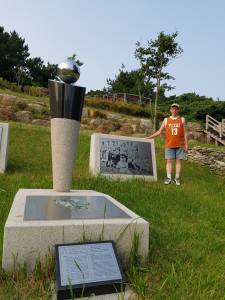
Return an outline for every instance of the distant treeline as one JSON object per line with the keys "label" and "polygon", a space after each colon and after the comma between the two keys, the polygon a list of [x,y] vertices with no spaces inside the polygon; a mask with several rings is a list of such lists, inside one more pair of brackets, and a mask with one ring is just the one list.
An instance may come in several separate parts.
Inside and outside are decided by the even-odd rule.
{"label": "distant treeline", "polygon": [[159,105],[159,109],[163,112],[168,111],[169,106],[174,102],[179,103],[181,108],[181,113],[189,120],[200,120],[205,121],[206,115],[210,115],[218,120],[225,118],[225,101],[215,100],[204,96],[200,96],[195,93],[187,93],[177,96],[176,95],[168,97],[160,101]]}
{"label": "distant treeline", "polygon": [[10,82],[13,82],[22,87],[32,85],[36,86],[47,87],[49,77],[50,78],[54,78],[56,74],[57,70],[57,65],[48,63],[44,64],[43,60],[39,57],[30,58],[29,46],[25,43],[25,39],[19,36],[19,34],[15,31],[10,32],[6,32],[3,27],[0,26],[0,77]]}
{"label": "distant treeline", "polygon": [[[207,114],[211,115],[213,117],[218,120],[225,118],[225,101],[213,100],[212,98],[208,98],[204,96],[200,96],[195,93],[187,93],[177,96],[175,95],[168,97],[161,95],[158,105],[157,115],[159,120],[161,120],[169,114],[169,109],[171,104],[175,102],[180,104],[181,113],[187,120],[191,121],[196,120],[204,122]],[[115,102],[104,100],[100,98],[100,97],[107,92],[98,90],[94,91],[93,90],[87,93],[87,97],[90,97],[86,104],[97,108],[111,110],[129,114],[136,116],[143,117],[152,117],[152,112],[148,105],[128,104],[120,102]],[[91,98],[92,96],[96,96],[96,98]],[[154,100],[152,104],[154,106]]]}

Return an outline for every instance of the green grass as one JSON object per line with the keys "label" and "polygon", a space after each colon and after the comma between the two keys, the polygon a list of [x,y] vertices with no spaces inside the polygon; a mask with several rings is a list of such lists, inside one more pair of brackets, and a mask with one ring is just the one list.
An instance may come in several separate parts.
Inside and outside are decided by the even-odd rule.
{"label": "green grass", "polygon": [[[156,146],[158,177],[158,182],[151,183],[140,180],[124,181],[112,181],[100,177],[96,178],[90,176],[88,170],[90,136],[81,131],[77,159],[72,187],[76,189],[90,189],[109,194],[150,222],[150,250],[149,263],[143,267],[132,266],[128,273],[131,284],[142,299],[225,299],[225,179],[214,174],[206,167],[200,167],[185,160],[183,167],[183,184],[179,187],[174,185],[168,186],[163,185],[165,163],[163,157],[163,140],[156,140]],[[21,188],[52,188],[50,141],[50,132],[49,128],[21,124],[11,123],[11,129],[8,171],[0,176],[0,240],[2,246],[3,227],[16,192]],[[0,274],[0,299],[51,299],[51,292],[48,277],[40,277],[41,270],[29,280],[26,276],[19,274],[12,276]]]}
{"label": "green grass", "polygon": [[192,140],[189,142],[190,146],[190,147],[194,147],[199,146],[204,148],[205,147],[210,148],[214,148],[215,150],[219,150],[224,151],[224,146],[222,145],[210,144],[201,143],[196,140]]}
{"label": "green grass", "polygon": [[19,92],[15,92],[9,89],[4,88],[0,87],[0,94],[4,94],[11,95],[15,96],[24,100],[28,100],[30,102],[40,102],[49,103],[49,98],[47,97],[37,97],[29,95],[25,93]]}

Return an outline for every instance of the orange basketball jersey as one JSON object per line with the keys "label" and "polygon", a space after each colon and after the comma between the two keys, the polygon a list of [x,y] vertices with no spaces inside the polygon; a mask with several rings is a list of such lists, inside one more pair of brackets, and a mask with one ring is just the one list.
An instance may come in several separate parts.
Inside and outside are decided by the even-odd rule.
{"label": "orange basketball jersey", "polygon": [[166,118],[165,131],[166,135],[166,139],[165,148],[175,148],[184,147],[184,126],[183,121],[181,117],[175,118],[177,119],[173,119],[170,117],[168,118]]}

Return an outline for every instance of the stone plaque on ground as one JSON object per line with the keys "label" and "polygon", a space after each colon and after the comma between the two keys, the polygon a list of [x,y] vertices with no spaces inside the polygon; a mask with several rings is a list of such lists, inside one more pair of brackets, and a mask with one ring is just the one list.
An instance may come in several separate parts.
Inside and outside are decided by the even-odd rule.
{"label": "stone plaque on ground", "polygon": [[125,178],[140,177],[151,180],[157,180],[156,164],[155,155],[154,140],[132,137],[117,136],[104,134],[93,134],[91,137],[90,164],[90,170],[94,175],[100,174],[114,178],[120,177]]}
{"label": "stone plaque on ground", "polygon": [[0,173],[4,173],[6,169],[7,165],[8,153],[9,133],[9,124],[7,123],[0,123]]}
{"label": "stone plaque on ground", "polygon": [[107,198],[103,196],[61,196],[45,196],[42,195],[38,196],[27,196],[26,201],[25,207],[24,220],[67,220],[78,219],[82,220],[87,219],[95,219],[118,218],[131,218],[129,215],[113,203]]}
{"label": "stone plaque on ground", "polygon": [[105,241],[101,242],[95,242],[71,244],[63,244],[55,246],[56,252],[57,283],[57,300],[63,299],[72,298],[71,289],[73,290],[73,297],[87,297],[93,294],[98,295],[122,292],[125,288],[124,284],[125,280],[124,276],[113,241]]}

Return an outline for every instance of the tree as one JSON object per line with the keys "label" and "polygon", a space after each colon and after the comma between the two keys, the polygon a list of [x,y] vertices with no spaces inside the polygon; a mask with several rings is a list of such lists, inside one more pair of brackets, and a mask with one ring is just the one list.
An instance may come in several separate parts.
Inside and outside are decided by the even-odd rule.
{"label": "tree", "polygon": [[29,84],[31,82],[31,78],[29,72],[29,70],[25,67],[22,66],[18,66],[14,68],[14,79],[15,79],[18,86],[20,85],[24,86],[25,84]]}
{"label": "tree", "polygon": [[140,69],[136,70],[126,71],[124,66],[123,64],[120,70],[119,68],[119,73],[115,77],[115,79],[107,79],[108,89],[110,92],[115,93],[125,93],[138,94],[140,98],[143,96],[152,98],[152,95],[153,89],[150,83],[151,82],[145,82],[144,79],[142,71]]}
{"label": "tree", "polygon": [[42,86],[47,87],[48,83],[48,79],[53,79],[57,74],[57,65],[53,64],[47,63],[47,66],[45,66],[43,60],[39,57],[33,57],[35,58],[31,58],[27,59],[26,64],[26,66],[29,71],[29,75],[31,79],[32,84],[39,86]]}
{"label": "tree", "polygon": [[[32,84],[47,87],[48,79],[56,77],[57,71],[57,65],[48,63],[45,65],[43,61],[40,57],[29,58],[28,46],[25,43],[25,39],[21,38],[16,31],[8,32],[4,31],[4,27],[0,27],[0,76],[9,81],[17,82],[17,86],[18,85]],[[81,64],[83,63],[77,61]]]}
{"label": "tree", "polygon": [[81,65],[85,64],[78,59],[76,54],[74,52],[71,57],[68,57],[68,59],[72,59],[74,61],[79,65],[77,66],[83,66]]}
{"label": "tree", "polygon": [[33,57],[35,58],[31,58],[27,59],[26,64],[27,67],[29,71],[30,76],[32,83],[36,84],[37,85],[41,85],[43,81],[42,76],[44,63],[42,59],[39,57]]}
{"label": "tree", "polygon": [[4,31],[4,27],[0,27],[0,76],[10,81],[12,81],[16,79],[16,75],[19,67],[24,67],[27,57],[29,56],[28,47],[25,43],[25,39],[21,38],[16,31],[13,31],[9,33]]}
{"label": "tree", "polygon": [[149,81],[154,80],[155,94],[155,98],[154,117],[153,121],[154,131],[156,128],[156,122],[157,106],[159,98],[160,90],[168,90],[174,88],[164,83],[162,86],[162,81],[174,79],[169,73],[164,71],[167,66],[168,66],[169,62],[183,52],[182,48],[178,44],[176,41],[177,35],[178,37],[178,32],[170,34],[166,34],[162,31],[160,32],[155,40],[149,40],[146,47],[141,46],[140,42],[136,43],[135,57],[140,61],[141,69],[144,75],[146,82],[151,82]]}
{"label": "tree", "polygon": [[48,61],[47,65],[44,65],[43,68],[43,73],[42,77],[43,83],[42,81],[43,86],[47,87],[48,83],[48,79],[53,79],[55,78],[57,74],[58,66],[57,64],[50,64]]}

